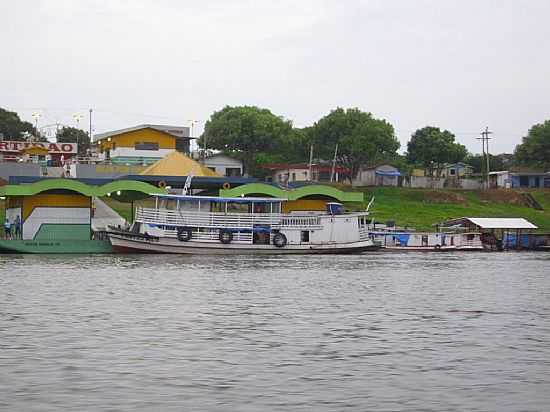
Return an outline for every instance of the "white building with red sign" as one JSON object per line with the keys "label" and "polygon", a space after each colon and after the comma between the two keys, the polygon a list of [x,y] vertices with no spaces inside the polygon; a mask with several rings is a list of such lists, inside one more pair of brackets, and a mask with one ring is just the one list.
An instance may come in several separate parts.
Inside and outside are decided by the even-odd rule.
{"label": "white building with red sign", "polygon": [[41,142],[11,141],[0,141],[0,161],[17,161],[21,160],[37,162],[41,162],[51,160],[51,164],[55,166],[61,165],[62,161],[66,161],[72,157],[77,155],[78,147],[76,143],[63,143]]}

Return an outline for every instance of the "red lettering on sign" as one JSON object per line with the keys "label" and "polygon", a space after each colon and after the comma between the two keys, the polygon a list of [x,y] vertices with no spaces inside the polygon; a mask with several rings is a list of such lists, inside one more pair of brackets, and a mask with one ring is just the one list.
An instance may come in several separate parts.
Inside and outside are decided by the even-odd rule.
{"label": "red lettering on sign", "polygon": [[33,142],[7,141],[0,141],[0,152],[19,152],[24,149],[32,147],[36,147],[47,148],[50,154],[56,153],[60,153],[71,154],[77,152],[77,144],[73,143],[55,143]]}

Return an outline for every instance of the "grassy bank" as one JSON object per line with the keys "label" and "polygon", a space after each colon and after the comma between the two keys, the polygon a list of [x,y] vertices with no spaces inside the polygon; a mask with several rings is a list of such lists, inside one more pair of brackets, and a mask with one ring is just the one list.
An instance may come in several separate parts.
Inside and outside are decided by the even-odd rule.
{"label": "grassy bank", "polygon": [[[350,205],[356,209],[364,209],[368,201],[375,195],[375,201],[371,209],[372,215],[377,221],[384,222],[393,219],[397,225],[423,230],[433,230],[433,224],[448,219],[466,216],[471,217],[524,217],[539,227],[539,231],[550,232],[550,190],[529,191],[534,197],[546,210],[540,211],[527,207],[523,203],[519,192],[513,190],[483,191],[439,190],[415,189],[381,187],[379,188],[358,188],[365,193],[367,201],[363,204],[356,204]],[[118,202],[110,198],[102,199],[126,220],[130,221],[131,211],[130,204]],[[4,201],[0,199],[0,222],[4,223]]]}
{"label": "grassy bank", "polygon": [[512,190],[494,190],[487,192],[479,191],[444,190],[412,189],[383,187],[378,188],[361,188],[368,202],[375,195],[375,201],[371,209],[373,217],[378,221],[394,220],[399,226],[405,226],[421,230],[433,230],[432,224],[448,219],[462,217],[523,217],[538,226],[540,231],[550,232],[550,191],[546,190],[532,191],[530,192],[537,201],[544,207],[545,211],[539,211],[524,205],[520,193]]}

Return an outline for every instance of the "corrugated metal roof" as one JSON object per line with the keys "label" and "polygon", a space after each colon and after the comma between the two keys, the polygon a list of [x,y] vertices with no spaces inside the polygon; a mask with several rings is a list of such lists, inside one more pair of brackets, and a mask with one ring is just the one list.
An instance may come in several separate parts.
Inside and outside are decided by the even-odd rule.
{"label": "corrugated metal roof", "polygon": [[167,133],[180,139],[192,139],[189,135],[189,127],[181,126],[160,125],[152,124],[144,124],[131,127],[107,132],[95,134],[94,133],[92,141],[95,142],[106,138],[124,133],[126,133],[148,128]]}
{"label": "corrugated metal roof", "polygon": [[463,218],[484,229],[537,229],[538,227],[523,218]]}

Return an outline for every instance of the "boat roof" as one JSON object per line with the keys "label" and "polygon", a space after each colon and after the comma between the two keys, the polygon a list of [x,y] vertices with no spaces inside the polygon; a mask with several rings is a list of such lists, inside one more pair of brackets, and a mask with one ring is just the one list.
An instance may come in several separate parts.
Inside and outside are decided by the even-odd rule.
{"label": "boat roof", "polygon": [[470,222],[475,225],[483,229],[537,229],[538,227],[527,220],[523,218],[485,218],[463,217],[464,218],[454,219],[446,222],[446,224],[451,225],[460,225],[466,222]]}
{"label": "boat roof", "polygon": [[187,201],[199,200],[215,202],[236,203],[275,203],[287,201],[289,199],[281,198],[259,197],[230,197],[208,196],[191,195],[163,194],[157,194],[159,195],[154,195],[155,197],[162,198]]}

